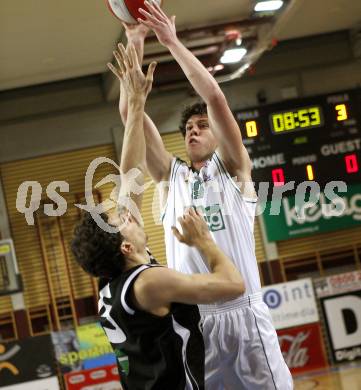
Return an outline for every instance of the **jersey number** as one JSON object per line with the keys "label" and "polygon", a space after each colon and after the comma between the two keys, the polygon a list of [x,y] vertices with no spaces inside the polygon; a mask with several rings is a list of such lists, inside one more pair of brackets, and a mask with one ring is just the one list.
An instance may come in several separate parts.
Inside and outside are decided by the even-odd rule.
{"label": "jersey number", "polygon": [[107,320],[114,328],[109,328],[103,325],[103,327],[110,342],[114,344],[120,344],[126,342],[126,336],[123,330],[118,326],[114,320],[110,315],[111,305],[109,305],[104,302],[104,298],[111,299],[111,292],[108,283],[99,293],[100,298],[98,305],[99,313],[104,308],[105,310],[101,317]]}

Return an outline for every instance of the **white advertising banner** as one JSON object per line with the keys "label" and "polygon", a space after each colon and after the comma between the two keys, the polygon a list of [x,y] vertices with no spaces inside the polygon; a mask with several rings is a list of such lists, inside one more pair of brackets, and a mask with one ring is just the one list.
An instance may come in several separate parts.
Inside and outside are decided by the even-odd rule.
{"label": "white advertising banner", "polygon": [[324,318],[331,351],[335,363],[348,362],[357,360],[361,360],[361,271],[354,271],[315,280],[314,282],[316,293],[319,298]]}
{"label": "white advertising banner", "polygon": [[306,324],[318,322],[319,318],[313,289],[312,280],[310,278],[267,286],[262,289],[263,300],[268,306],[276,329],[284,329]]}
{"label": "white advertising banner", "polygon": [[58,379],[57,377],[50,377],[50,378],[31,381],[17,384],[4,387],[1,387],[1,390],[25,390],[23,389],[30,390],[58,390],[60,389]]}
{"label": "white advertising banner", "polygon": [[356,271],[335,275],[328,277],[317,279],[314,282],[315,289],[317,297],[322,298],[320,297],[331,296],[341,294],[346,292],[355,291],[361,290],[361,271]]}

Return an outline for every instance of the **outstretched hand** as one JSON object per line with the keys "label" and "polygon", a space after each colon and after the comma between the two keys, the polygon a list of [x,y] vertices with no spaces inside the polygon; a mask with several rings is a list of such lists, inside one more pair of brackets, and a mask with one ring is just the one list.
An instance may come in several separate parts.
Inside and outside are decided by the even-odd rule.
{"label": "outstretched hand", "polygon": [[124,22],[122,22],[123,27],[124,27],[128,42],[129,43],[135,42],[139,40],[144,40],[147,35],[149,31],[149,27],[145,25],[141,24],[128,24]]}
{"label": "outstretched hand", "polygon": [[177,40],[176,30],[175,23],[175,15],[170,18],[166,15],[157,2],[151,0],[144,2],[148,10],[148,12],[140,7],[139,11],[145,18],[145,20],[138,18],[138,22],[154,31],[159,41],[162,45],[167,47],[168,45]]}
{"label": "outstretched hand", "polygon": [[146,98],[151,90],[152,86],[154,73],[157,63],[153,62],[149,65],[146,77],[144,74],[143,74],[134,45],[130,45],[126,51],[122,44],[118,44],[118,51],[114,51],[113,53],[117,61],[119,68],[114,67],[111,63],[106,64],[119,80],[128,93],[129,98],[140,97]]}
{"label": "outstretched hand", "polygon": [[195,246],[197,247],[205,243],[208,239],[212,239],[208,229],[208,227],[202,215],[198,211],[193,208],[188,209],[183,216],[178,219],[183,231],[182,235],[177,228],[173,226],[172,230],[174,234],[180,242],[190,246]]}

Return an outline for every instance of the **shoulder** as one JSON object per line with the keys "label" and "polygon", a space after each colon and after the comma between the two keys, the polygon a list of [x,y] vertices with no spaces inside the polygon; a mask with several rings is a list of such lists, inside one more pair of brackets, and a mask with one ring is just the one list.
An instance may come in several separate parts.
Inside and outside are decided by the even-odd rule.
{"label": "shoulder", "polygon": [[141,274],[145,271],[154,266],[149,264],[145,264],[143,265],[137,266],[125,272],[118,278],[114,280],[110,283],[111,287],[116,291],[117,299],[119,299],[122,307],[127,313],[132,315],[135,314],[135,310],[136,308],[132,299],[134,286]]}
{"label": "shoulder", "polygon": [[169,280],[169,271],[166,267],[158,266],[152,266],[154,267],[149,267],[141,273],[135,282],[132,291],[132,296],[135,307],[139,310],[150,313],[154,315],[163,316],[168,314],[170,310],[170,305],[166,297],[167,292],[169,285],[165,282]]}
{"label": "shoulder", "polygon": [[173,302],[179,288],[189,277],[189,275],[185,275],[163,266],[156,267],[152,267],[141,273],[134,284],[133,293],[139,308],[146,311],[154,313],[158,310],[167,307]]}
{"label": "shoulder", "polygon": [[169,183],[173,183],[180,178],[186,178],[189,173],[190,168],[187,162],[178,157],[174,157],[172,164],[170,173],[169,178]]}
{"label": "shoulder", "polygon": [[186,169],[190,169],[190,167],[186,161],[178,157],[175,157],[174,160],[172,167],[173,169],[171,170],[180,169],[178,168]]}
{"label": "shoulder", "polygon": [[251,172],[246,169],[241,169],[235,166],[228,164],[222,157],[218,150],[213,153],[212,159],[213,163],[219,174],[224,176],[239,192],[242,196],[243,199],[252,202],[252,203],[257,202],[258,197],[254,187],[254,184],[252,179]]}
{"label": "shoulder", "polygon": [[166,267],[159,265],[155,266],[148,266],[146,270],[141,273],[134,284],[134,292],[136,296],[139,294],[153,295],[161,293],[161,287],[168,283],[171,276],[172,278],[172,271]]}

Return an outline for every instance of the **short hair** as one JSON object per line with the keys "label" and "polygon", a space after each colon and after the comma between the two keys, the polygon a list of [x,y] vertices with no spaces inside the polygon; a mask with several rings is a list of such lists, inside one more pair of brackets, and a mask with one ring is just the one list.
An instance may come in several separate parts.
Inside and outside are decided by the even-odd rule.
{"label": "short hair", "polygon": [[185,137],[186,131],[186,125],[189,119],[190,118],[194,115],[203,115],[207,114],[207,105],[203,102],[198,102],[194,104],[189,106],[188,106],[183,110],[180,123],[179,128],[182,133],[183,137]]}
{"label": "short hair", "polygon": [[[71,245],[72,252],[77,262],[83,269],[86,272],[92,276],[110,279],[118,276],[122,273],[125,262],[125,257],[120,250],[120,246],[124,238],[120,233],[109,233],[105,231],[95,222],[90,213],[85,211],[82,215],[81,219],[74,229],[74,233]],[[104,212],[100,215],[104,222],[108,223],[108,217]]]}

